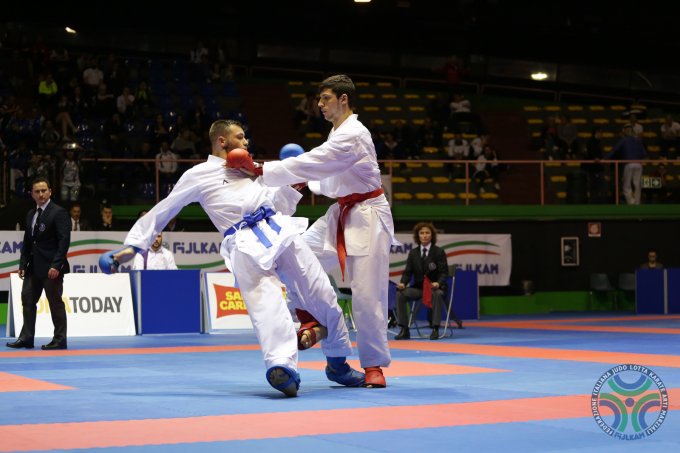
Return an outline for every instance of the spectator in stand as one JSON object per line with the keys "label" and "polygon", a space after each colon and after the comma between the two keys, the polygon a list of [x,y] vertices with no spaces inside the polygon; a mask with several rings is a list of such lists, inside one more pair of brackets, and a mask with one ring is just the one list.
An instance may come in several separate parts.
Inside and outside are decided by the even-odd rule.
{"label": "spectator in stand", "polygon": [[20,196],[24,196],[28,195],[29,189],[26,184],[27,175],[29,166],[32,159],[33,152],[28,146],[26,140],[20,140],[17,147],[9,151],[8,158],[10,170],[10,190]]}
{"label": "spectator in stand", "polygon": [[633,128],[632,124],[628,123],[624,125],[622,132],[622,137],[610,153],[606,155],[606,159],[614,159],[628,161],[634,161],[625,164],[623,172],[622,191],[628,205],[640,204],[641,196],[641,187],[642,165],[639,161],[644,160],[647,156],[646,150],[640,139],[634,136]]}
{"label": "spectator in stand", "polygon": [[112,93],[121,93],[123,90],[127,82],[127,73],[123,66],[121,66],[120,62],[115,56],[110,54],[107,63],[107,67],[105,71],[105,79],[108,87]]}
{"label": "spectator in stand", "polygon": [[484,194],[485,192],[484,186],[487,178],[491,179],[495,190],[500,190],[500,185],[498,181],[499,175],[499,168],[495,151],[489,144],[484,146],[484,152],[477,158],[477,162],[475,165],[475,172],[472,179],[476,180],[478,185],[480,194]]}
{"label": "spectator in stand", "polygon": [[173,140],[170,147],[172,151],[180,157],[184,159],[189,158],[189,156],[196,152],[196,147],[195,142],[191,139],[192,133],[190,129],[186,128],[179,132],[178,136]]}
{"label": "spectator in stand", "polygon": [[71,108],[71,117],[75,122],[79,123],[89,117],[91,111],[92,103],[91,99],[84,95],[80,86],[75,86],[72,97],[70,98]]}
{"label": "spectator in stand", "polygon": [[[376,156],[381,156],[385,159],[403,160],[407,158],[406,153],[406,149],[401,142],[398,141],[394,135],[394,132],[392,130],[381,133],[381,142],[377,144],[378,148],[376,148]],[[412,170],[406,167],[404,162],[399,163],[399,167],[402,172],[411,172]]]}
{"label": "spectator in stand", "polygon": [[69,210],[71,225],[71,231],[90,231],[91,229],[90,225],[87,219],[82,217],[82,208],[79,202],[73,202]]}
{"label": "spectator in stand", "polygon": [[97,94],[99,87],[104,81],[104,76],[103,72],[99,67],[98,59],[94,57],[90,59],[90,60],[87,68],[83,71],[82,78],[84,86],[86,92],[86,96],[94,96]]}
{"label": "spectator in stand", "polygon": [[55,76],[58,85],[64,86],[67,84],[70,71],[70,61],[69,54],[66,48],[62,47],[51,49],[49,57],[49,65],[50,69]]}
{"label": "spectator in stand", "polygon": [[130,88],[126,86],[123,89],[121,94],[117,98],[116,102],[117,110],[123,120],[128,120],[132,118],[134,111],[134,104],[135,98],[133,94],[131,94]]}
{"label": "spectator in stand", "polygon": [[108,91],[108,87],[105,83],[101,83],[98,87],[96,95],[92,99],[92,113],[98,119],[108,118],[114,113],[116,113],[116,100],[113,94]]}
{"label": "spectator in stand", "polygon": [[149,116],[150,110],[154,105],[152,94],[147,82],[143,80],[140,81],[136,91],[134,95],[135,99],[136,114],[142,117]]}
{"label": "spectator in stand", "polygon": [[472,114],[471,107],[471,102],[467,99],[463,93],[456,93],[452,95],[449,105],[450,110],[449,123],[449,130],[455,133],[461,132],[468,133],[473,129],[477,129],[477,123],[475,115]]}
{"label": "spectator in stand", "polygon": [[188,125],[197,137],[203,138],[207,133],[211,123],[204,100],[201,96],[195,96],[193,109],[189,111],[186,117]]}
{"label": "spectator in stand", "polygon": [[154,123],[151,131],[153,142],[156,146],[160,146],[161,143],[165,141],[170,143],[170,133],[165,121],[163,114],[159,113],[154,117]]}
{"label": "spectator in stand", "polygon": [[160,173],[161,183],[170,184],[176,182],[178,169],[178,164],[177,159],[180,157],[171,150],[167,141],[162,141],[160,144],[160,151],[156,156],[158,168]]}
{"label": "spectator in stand", "polygon": [[578,159],[581,154],[580,149],[580,144],[578,140],[578,129],[572,122],[570,116],[562,114],[557,126],[557,132],[559,141],[566,153],[565,157],[568,159]]}
{"label": "spectator in stand", "polygon": [[190,52],[191,71],[190,76],[192,81],[197,82],[202,81],[203,71],[203,65],[206,60],[209,56],[209,52],[207,48],[203,45],[202,41],[198,40],[194,48]]}
{"label": "spectator in stand", "polygon": [[644,131],[644,127],[639,121],[637,114],[631,113],[629,117],[629,123],[631,124],[633,136],[642,142]]}
{"label": "spectator in stand", "polygon": [[464,72],[462,62],[455,56],[450,56],[442,67],[437,68],[433,71],[440,73],[443,73],[450,93],[458,92],[459,91],[463,73]]}
{"label": "spectator in stand", "polygon": [[61,130],[61,137],[65,140],[70,140],[75,133],[76,128],[71,113],[72,106],[68,96],[66,95],[61,95],[57,105],[57,113],[55,117],[55,123]]}
{"label": "spectator in stand", "polygon": [[440,149],[443,145],[442,136],[443,130],[440,124],[428,116],[425,119],[423,124],[418,129],[416,133],[416,139],[417,147],[421,150],[426,147],[434,147]]}
{"label": "spectator in stand", "polygon": [[45,120],[43,129],[40,134],[39,145],[40,149],[47,153],[51,155],[55,155],[57,147],[61,141],[61,136],[55,128],[52,120]]}
{"label": "spectator in stand", "polygon": [[680,123],[676,122],[671,115],[667,115],[664,122],[660,128],[661,137],[660,138],[660,151],[661,157],[666,158],[669,156],[671,148],[673,149],[676,156],[680,155]]}
{"label": "spectator in stand", "polygon": [[472,154],[470,158],[477,159],[483,153],[484,147],[488,144],[490,136],[484,133],[479,135],[470,141],[470,146]]}
{"label": "spectator in stand", "polygon": [[584,159],[592,161],[591,163],[585,163],[581,164],[581,168],[585,171],[588,176],[588,190],[591,203],[605,203],[607,195],[607,185],[604,177],[605,168],[601,161],[604,155],[601,139],[602,137],[602,129],[596,126],[592,131],[591,136],[586,143]]}
{"label": "spectator in stand", "polygon": [[39,105],[45,116],[51,118],[55,115],[58,97],[58,86],[51,73],[49,73],[39,82],[38,92]]}
{"label": "spectator in stand", "polygon": [[471,102],[467,99],[463,93],[454,93],[449,105],[450,109],[450,114],[453,118],[456,114],[463,113],[467,113],[471,112]]}
{"label": "spectator in stand", "polygon": [[102,132],[105,146],[104,154],[114,157],[122,157],[122,156],[127,145],[127,130],[123,123],[119,113],[115,112],[110,117],[104,124]]}
{"label": "spectator in stand", "polygon": [[420,155],[420,150],[416,147],[415,133],[412,127],[403,119],[399,119],[395,121],[393,130],[391,131],[402,150],[401,154],[408,159],[419,159]]}
{"label": "spectator in stand", "polygon": [[116,231],[114,223],[113,214],[113,210],[111,206],[107,204],[103,204],[100,210],[100,221],[96,229],[98,231]]}
{"label": "spectator in stand", "polygon": [[[179,132],[181,133],[172,141],[170,148],[173,153],[174,153],[181,159],[189,159],[197,153],[195,142],[191,139],[192,133],[190,129],[186,128]],[[180,165],[182,173],[193,165],[193,163],[182,162]]]}
{"label": "spectator in stand", "polygon": [[45,153],[41,149],[32,154],[27,173],[27,180],[32,181],[37,178],[53,180],[55,165],[54,161],[50,155]]}
{"label": "spectator in stand", "polygon": [[[469,143],[463,137],[461,133],[456,133],[453,138],[449,141],[447,152],[449,158],[455,161],[460,161],[468,159],[470,151]],[[446,164],[448,171],[449,179],[460,178],[465,176],[465,168],[463,164],[451,163]]]}
{"label": "spectator in stand", "polygon": [[61,176],[62,174],[60,194],[62,201],[76,201],[79,197],[81,184],[79,176],[80,172],[80,167],[75,155],[77,145],[74,143],[64,145],[64,160],[61,166]]}
{"label": "spectator in stand", "polygon": [[546,155],[549,160],[559,160],[563,158],[564,154],[564,150],[559,145],[560,141],[558,133],[557,122],[554,116],[550,115],[545,118],[543,127],[542,127],[540,136],[541,138],[541,143]]}

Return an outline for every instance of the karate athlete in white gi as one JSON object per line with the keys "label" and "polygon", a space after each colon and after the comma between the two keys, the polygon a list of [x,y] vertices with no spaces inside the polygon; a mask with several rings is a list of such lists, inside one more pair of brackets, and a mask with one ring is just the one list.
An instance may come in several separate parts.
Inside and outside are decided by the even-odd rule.
{"label": "karate athlete in white gi", "polygon": [[353,313],[357,328],[357,344],[361,365],[366,371],[364,387],[385,387],[386,383],[381,368],[389,366],[391,360],[387,337],[389,263],[390,246],[399,244],[394,235],[394,228],[390,207],[381,187],[381,178],[375,150],[370,133],[353,112],[355,86],[347,75],[336,75],[326,79],[319,86],[319,107],[326,120],[332,123],[333,127],[326,142],[306,153],[279,161],[265,162],[261,168],[243,161],[244,171],[263,175],[264,183],[269,186],[282,186],[307,182],[311,191],[339,200],[327,212],[304,233],[303,237],[328,273],[340,264],[344,279],[351,282]]}
{"label": "karate athlete in white gi", "polygon": [[289,217],[302,195],[290,186],[275,188],[265,186],[259,178],[254,180],[240,171],[225,167],[227,152],[235,148],[247,148],[248,141],[239,122],[218,119],[210,128],[209,135],[212,145],[212,154],[207,161],[187,170],[178,181],[170,194],[136,222],[125,239],[125,247],[102,255],[99,262],[103,272],[109,273],[140,251],[147,249],[169,221],[186,205],[192,202],[199,202],[215,226],[224,237],[220,251],[226,265],[233,273],[242,295],[261,347],[267,372],[266,377],[271,386],[289,396],[297,396],[300,380],[298,372],[298,340],[292,318],[281,290],[282,279],[301,296],[300,307],[310,313],[328,329],[328,335],[321,345],[328,362],[325,375],[331,380],[347,386],[361,386],[364,381],[364,374],[353,370],[345,360],[352,350],[346,326],[334,292],[322,267],[300,235],[308,225],[308,219]]}

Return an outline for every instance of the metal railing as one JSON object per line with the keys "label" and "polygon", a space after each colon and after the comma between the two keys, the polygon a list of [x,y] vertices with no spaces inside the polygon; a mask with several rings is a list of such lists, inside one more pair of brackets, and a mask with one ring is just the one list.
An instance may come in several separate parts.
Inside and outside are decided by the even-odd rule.
{"label": "metal railing", "polygon": [[[498,180],[501,186],[497,199],[485,200],[485,204],[523,204],[542,205],[575,202],[563,193],[569,190],[568,183],[571,178],[588,178],[591,174],[588,167],[598,163],[602,166],[600,173],[608,198],[598,203],[622,204],[621,177],[625,164],[640,163],[643,167],[641,189],[650,191],[672,189],[680,193],[680,160],[669,160],[659,159],[639,161],[605,160],[600,161],[578,160],[500,160],[492,162],[502,168]],[[461,190],[464,206],[473,203],[478,189],[474,176],[476,167],[480,162],[475,160],[426,159],[412,160],[379,160],[383,175],[388,175],[391,182],[390,196],[402,187],[405,192],[417,187],[430,190],[434,187],[443,191],[456,187]],[[83,189],[83,198],[100,196],[96,193],[97,181],[89,180],[93,173],[92,169],[99,169],[103,166],[114,165],[115,169],[109,169],[109,174],[97,175],[98,179],[106,181],[121,181],[120,172],[133,175],[136,166],[154,165],[149,177],[142,181],[131,178],[124,179],[125,184],[132,185],[131,192],[140,192],[139,187],[144,183],[153,185],[153,196],[147,196],[148,203],[157,203],[166,195],[172,184],[164,181],[160,171],[160,159],[129,159],[84,157],[80,161],[82,167],[90,169],[80,178]],[[0,200],[3,205],[11,202],[8,173],[9,169],[5,160],[0,177],[2,188]],[[531,190],[531,196],[515,200],[507,194],[513,192],[511,185],[520,183]],[[174,180],[179,178],[185,169],[203,161],[194,159],[177,159],[180,168]],[[311,194],[300,203],[314,206],[321,202],[318,196]],[[53,196],[58,197],[60,175],[56,175]],[[420,184],[411,182],[417,176],[427,176],[426,182]],[[455,168],[461,173],[457,177],[448,175],[451,168]],[[666,175],[659,175],[658,168],[661,164],[666,167]],[[448,177],[448,182],[434,183],[432,177],[435,173],[439,182]],[[419,199],[410,203],[423,203]],[[589,198],[583,203],[592,203]],[[590,190],[581,186],[580,190]],[[117,187],[110,187],[114,192]],[[408,200],[401,204],[409,204]]]}
{"label": "metal railing", "polygon": [[[508,173],[515,175],[515,179],[522,179],[523,183],[535,189],[534,193],[538,194],[538,202],[533,204],[545,205],[552,201],[560,202],[561,198],[551,191],[553,185],[550,176],[564,177],[565,179],[578,174],[588,173],[588,165],[599,164],[603,167],[600,173],[613,198],[612,203],[617,205],[623,203],[620,195],[622,190],[620,177],[626,164],[639,163],[643,165],[643,175],[641,183],[643,189],[660,189],[667,182],[654,179],[666,179],[650,174],[661,164],[672,168],[667,172],[671,179],[680,181],[680,161],[651,160],[637,161],[608,160],[599,162],[586,160],[498,160],[493,163],[503,167],[498,182],[503,186],[511,184],[513,179]],[[383,160],[379,161],[384,174],[388,174],[393,181],[395,176],[404,175],[407,179],[419,175],[417,168],[407,173],[401,168],[414,164],[424,166],[435,163],[435,168],[442,168],[440,175],[446,174],[446,166],[463,166],[463,179],[464,194],[475,194],[475,183],[473,179],[476,166],[480,162],[476,160],[424,160]],[[156,204],[161,198],[161,175],[159,169],[160,161],[155,159],[103,159],[83,158],[82,163],[91,162],[95,164],[108,162],[133,165],[154,164],[155,198]],[[204,160],[178,159],[178,164],[195,164]],[[317,197],[312,193],[308,202],[312,205],[317,204]],[[466,196],[464,205],[470,205],[472,197]],[[392,182],[392,191],[402,183]],[[512,200],[504,197],[503,202],[512,204]],[[451,178],[452,185],[456,178]],[[445,182],[441,187],[446,188]],[[433,183],[427,183],[431,187]]]}

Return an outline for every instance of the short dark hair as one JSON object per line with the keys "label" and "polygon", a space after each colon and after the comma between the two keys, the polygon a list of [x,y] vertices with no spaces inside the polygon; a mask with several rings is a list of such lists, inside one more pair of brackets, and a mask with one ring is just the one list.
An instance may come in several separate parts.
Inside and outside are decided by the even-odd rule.
{"label": "short dark hair", "polygon": [[220,135],[225,135],[227,131],[233,126],[237,126],[243,129],[243,125],[239,122],[235,120],[218,120],[213,122],[209,130],[209,139],[211,143],[215,142]]}
{"label": "short dark hair", "polygon": [[417,244],[421,244],[419,236],[419,231],[423,228],[428,228],[431,233],[431,242],[434,246],[437,241],[437,234],[436,230],[434,226],[431,222],[419,222],[414,226],[413,230],[413,234],[414,240]]}
{"label": "short dark hair", "polygon": [[50,189],[52,188],[50,182],[46,177],[38,176],[34,178],[31,183],[31,187],[32,187],[36,184],[43,182],[47,184],[49,190]]}
{"label": "short dark hair", "polygon": [[348,104],[351,110],[354,108],[354,100],[356,93],[356,89],[352,80],[349,76],[342,74],[328,77],[319,84],[319,93],[326,89],[330,89],[338,98],[344,94],[346,94],[348,99]]}

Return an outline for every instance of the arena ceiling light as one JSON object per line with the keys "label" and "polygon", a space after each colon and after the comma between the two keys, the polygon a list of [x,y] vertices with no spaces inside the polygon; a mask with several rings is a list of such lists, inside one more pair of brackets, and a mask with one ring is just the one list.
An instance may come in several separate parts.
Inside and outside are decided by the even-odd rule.
{"label": "arena ceiling light", "polygon": [[540,81],[544,80],[548,78],[548,75],[544,72],[535,72],[531,74],[531,77],[533,80]]}
{"label": "arena ceiling light", "polygon": [[70,27],[66,26],[65,29],[66,32],[70,34],[77,34],[77,31],[74,29]]}

